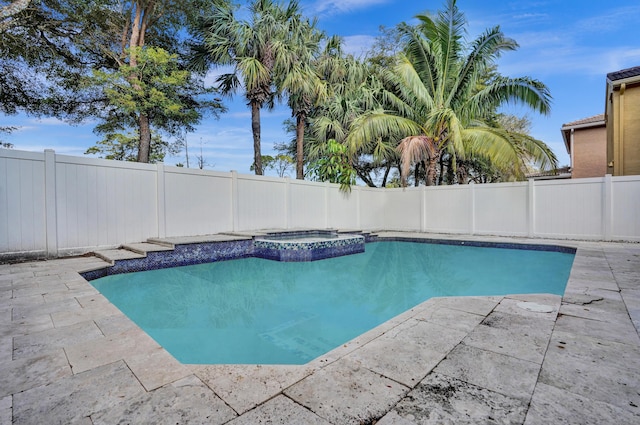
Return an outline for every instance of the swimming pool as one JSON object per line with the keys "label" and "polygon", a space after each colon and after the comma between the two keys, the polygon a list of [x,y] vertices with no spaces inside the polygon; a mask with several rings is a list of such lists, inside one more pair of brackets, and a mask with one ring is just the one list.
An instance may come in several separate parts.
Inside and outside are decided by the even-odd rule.
{"label": "swimming pool", "polygon": [[368,243],[364,253],[312,262],[278,262],[255,258],[248,258],[189,266],[109,276],[91,282],[99,291],[182,363],[203,364],[304,364],[422,302],[435,296],[500,295],[523,293],[542,293],[563,294],[575,255],[569,253],[393,241]]}

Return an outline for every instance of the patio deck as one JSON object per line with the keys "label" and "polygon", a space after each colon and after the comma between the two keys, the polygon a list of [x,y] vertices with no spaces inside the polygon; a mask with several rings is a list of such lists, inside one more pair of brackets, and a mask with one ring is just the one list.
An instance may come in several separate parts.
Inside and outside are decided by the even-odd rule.
{"label": "patio deck", "polygon": [[[512,295],[501,297],[433,298],[304,366],[230,365],[184,365],[179,363],[93,288],[77,272],[101,266],[105,261],[90,256],[0,266],[0,424],[79,423],[83,424],[160,423],[254,424],[258,423],[407,425],[439,423],[578,424],[640,424],[640,244],[412,234],[402,236],[555,244],[578,247],[568,286],[563,297],[552,295]],[[522,308],[523,300],[550,307],[551,312],[537,312]]]}

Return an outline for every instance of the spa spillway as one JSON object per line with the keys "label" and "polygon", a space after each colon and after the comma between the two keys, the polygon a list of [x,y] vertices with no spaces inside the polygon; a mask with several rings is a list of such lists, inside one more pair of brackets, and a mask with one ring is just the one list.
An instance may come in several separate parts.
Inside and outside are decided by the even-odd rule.
{"label": "spa spillway", "polygon": [[254,238],[254,256],[278,261],[291,262],[311,261],[365,252],[365,239],[363,235],[349,234],[342,234],[332,231],[307,231],[303,232],[292,232],[272,233]]}

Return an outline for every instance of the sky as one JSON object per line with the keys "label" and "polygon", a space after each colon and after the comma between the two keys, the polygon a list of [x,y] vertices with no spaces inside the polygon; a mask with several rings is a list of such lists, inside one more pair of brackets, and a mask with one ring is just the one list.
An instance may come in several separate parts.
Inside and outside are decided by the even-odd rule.
{"label": "sky", "polygon": [[[515,40],[520,46],[518,50],[505,53],[498,61],[498,72],[509,77],[529,76],[546,84],[553,98],[550,114],[542,116],[524,107],[511,105],[504,108],[504,112],[528,116],[532,123],[530,135],[548,144],[557,156],[560,166],[570,164],[560,131],[562,124],[604,113],[606,73],[640,65],[640,2],[636,0],[488,0],[458,0],[457,4],[467,19],[468,41],[472,41],[488,28],[499,26],[506,36]],[[328,34],[343,36],[347,52],[362,57],[380,33],[379,26],[392,27],[401,22],[414,22],[417,14],[436,12],[444,7],[446,0],[300,0],[305,16],[318,18],[318,26]],[[248,172],[253,159],[253,147],[250,124],[250,113],[241,93],[224,101],[229,110],[218,119],[207,118],[187,137],[191,168],[196,166],[196,155],[202,154],[207,170]],[[1,140],[14,144],[14,149],[41,152],[45,149],[53,149],[59,154],[83,156],[85,151],[100,139],[92,132],[96,122],[72,126],[53,117],[4,116],[0,114],[0,126],[18,126],[19,130],[9,135],[0,135]],[[274,154],[273,146],[291,139],[292,135],[285,133],[283,122],[291,116],[290,111],[282,105],[270,112],[262,111],[262,155]],[[165,164],[187,163],[184,152],[178,156],[165,158]],[[221,70],[211,70],[212,77]],[[288,174],[295,177],[295,169]]]}

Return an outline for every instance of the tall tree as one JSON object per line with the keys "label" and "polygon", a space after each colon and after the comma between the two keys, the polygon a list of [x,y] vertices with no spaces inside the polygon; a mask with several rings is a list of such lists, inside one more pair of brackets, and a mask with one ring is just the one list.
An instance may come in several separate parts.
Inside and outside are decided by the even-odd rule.
{"label": "tall tree", "polygon": [[519,138],[501,128],[488,125],[486,121],[504,102],[518,102],[546,114],[550,107],[550,95],[544,84],[529,77],[511,78],[498,76],[490,81],[481,80],[503,52],[516,49],[518,43],[506,37],[497,26],[487,30],[469,45],[464,42],[466,20],[457,7],[455,0],[448,0],[445,7],[435,18],[425,15],[417,15],[419,23],[414,26],[403,24],[399,27],[406,46],[397,63],[384,75],[386,90],[384,107],[368,112],[359,117],[347,141],[352,152],[372,139],[380,137],[392,137],[400,141],[398,147],[402,162],[402,175],[405,180],[413,163],[424,166],[427,186],[436,184],[438,162],[444,152],[449,153],[454,169],[457,160],[472,156],[483,156],[499,167],[511,169],[522,175],[523,156],[545,167],[554,167],[556,161],[550,149],[543,143],[531,138]]}
{"label": "tall tree", "polygon": [[276,83],[279,92],[286,96],[288,104],[296,121],[296,179],[304,179],[304,138],[307,119],[315,105],[326,99],[327,89],[325,82],[318,74],[317,64],[321,41],[324,39],[324,34],[316,28],[316,22],[304,18],[299,14],[292,18],[289,37],[286,43],[290,43],[292,58],[290,62],[291,66],[282,73]]}
{"label": "tall tree", "polygon": [[[107,138],[90,149],[87,153],[99,153],[106,152],[108,158],[123,159],[119,154],[113,155],[114,149],[117,153],[120,149],[113,146],[121,143],[123,153],[131,144],[131,136],[121,133],[131,128],[136,128],[136,161],[141,162],[155,162],[164,158],[164,152],[175,153],[185,132],[192,131],[201,116],[200,110],[206,106],[215,111],[224,109],[216,100],[195,100],[203,91],[190,72],[181,68],[176,54],[171,54],[160,48],[133,48],[137,51],[130,55],[136,57],[135,66],[125,62],[116,72],[95,71],[88,83],[102,89],[109,102],[110,112],[96,128],[97,133],[105,134]],[[149,139],[148,151],[141,154],[139,131],[143,130],[139,121],[141,116],[145,117],[145,130],[150,132],[144,137]],[[178,141],[174,145],[160,139],[160,132],[176,137]],[[152,125],[157,137],[153,138],[151,130]],[[141,156],[145,157],[146,161],[141,161]]]}
{"label": "tall tree", "polygon": [[[135,69],[138,64],[138,51],[147,46],[162,48],[171,53],[181,55],[186,52],[186,34],[189,27],[216,0],[187,0],[178,2],[173,0],[99,0],[88,2],[72,0],[38,0],[21,6],[20,11],[13,8],[9,19],[2,15],[0,45],[0,110],[5,113],[24,112],[61,117],[75,122],[90,117],[108,118],[113,109],[109,107],[109,98],[100,87],[80,83],[95,70],[108,73],[118,73],[125,66]],[[138,114],[135,133],[139,136],[137,160],[148,162],[151,138],[149,117],[143,112]],[[136,72],[132,71],[130,83],[136,90]],[[194,105],[199,94],[191,91],[190,95]]]}
{"label": "tall tree", "polygon": [[[327,83],[328,98],[314,110],[311,121],[313,138],[310,143],[309,154],[311,160],[317,159],[327,151],[327,142],[332,139],[344,145],[357,117],[372,109],[380,107],[380,101],[377,96],[380,87],[375,66],[366,63],[342,52],[341,39],[334,37],[328,41],[324,51],[317,62],[317,67],[323,80]],[[384,168],[383,185],[384,185],[392,164],[396,162],[397,157],[389,138],[378,137],[370,139],[351,154],[350,164],[360,179],[369,186],[376,187],[375,176],[379,168]]]}
{"label": "tall tree", "polygon": [[250,16],[248,21],[240,19],[237,10],[225,2],[217,2],[208,16],[201,20],[197,33],[197,42],[193,47],[192,68],[202,71],[213,65],[233,67],[233,71],[219,76],[217,81],[222,92],[230,94],[242,89],[251,111],[251,125],[253,138],[254,156],[253,169],[258,176],[263,174],[261,147],[261,133],[260,110],[266,106],[273,106],[277,91],[275,85],[276,75],[283,73],[293,65],[292,44],[287,42],[290,38],[292,22],[300,13],[297,1],[291,1],[287,6],[270,0],[253,0],[249,7]]}

